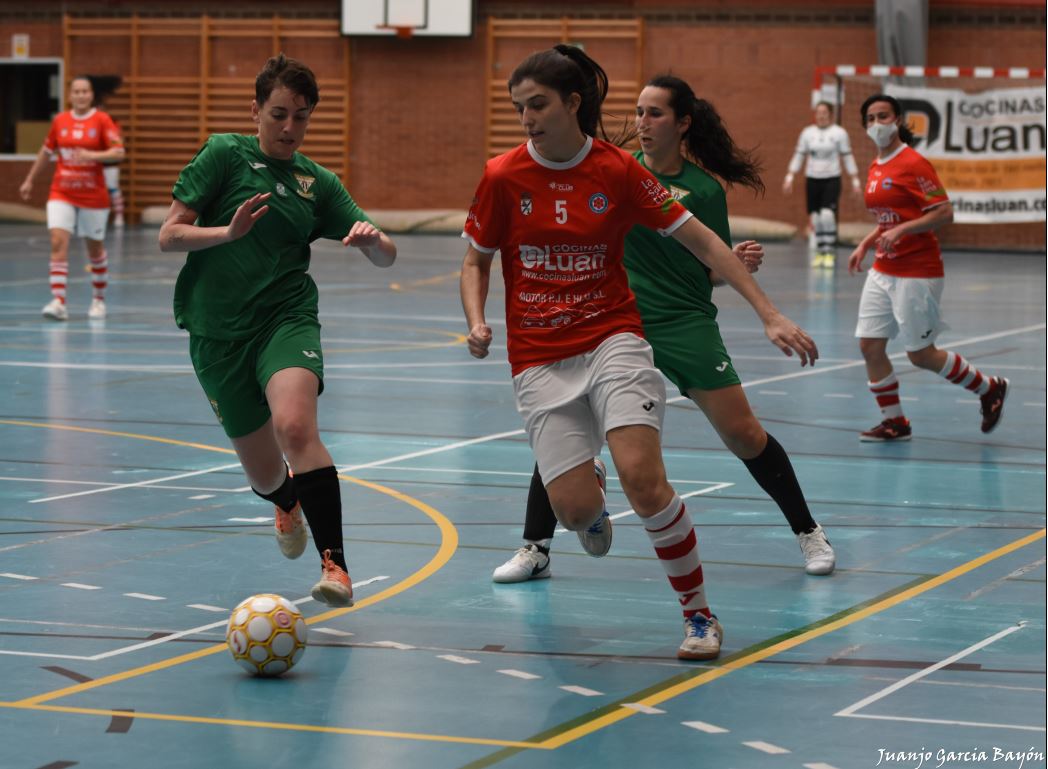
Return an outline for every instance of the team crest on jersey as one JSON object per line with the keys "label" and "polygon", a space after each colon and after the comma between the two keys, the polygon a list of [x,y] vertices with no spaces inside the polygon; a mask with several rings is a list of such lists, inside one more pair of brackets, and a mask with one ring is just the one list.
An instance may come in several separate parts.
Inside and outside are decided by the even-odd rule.
{"label": "team crest on jersey", "polygon": [[605,194],[598,192],[590,196],[588,204],[591,211],[597,214],[602,214],[606,212],[609,206],[609,202],[607,197]]}
{"label": "team crest on jersey", "polygon": [[308,199],[313,199],[314,196],[311,189],[315,181],[315,177],[297,174],[294,174],[300,188],[296,192],[302,197]]}
{"label": "team crest on jersey", "polygon": [[882,190],[889,190],[893,187],[893,182],[891,177],[887,177],[882,182]]}
{"label": "team crest on jersey", "polygon": [[531,215],[533,210],[533,204],[532,199],[529,193],[521,193],[520,206],[521,213],[525,216]]}
{"label": "team crest on jersey", "polygon": [[678,201],[682,200],[689,194],[689,190],[685,189],[672,185],[670,185],[668,189],[673,199]]}
{"label": "team crest on jersey", "polygon": [[282,197],[287,197],[287,190],[285,186],[281,182],[277,182],[275,186],[275,190],[278,195]]}

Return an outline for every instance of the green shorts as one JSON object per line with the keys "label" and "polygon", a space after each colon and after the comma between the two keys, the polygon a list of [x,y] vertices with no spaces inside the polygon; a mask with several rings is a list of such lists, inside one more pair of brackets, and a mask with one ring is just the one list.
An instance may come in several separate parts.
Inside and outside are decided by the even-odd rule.
{"label": "green shorts", "polygon": [[689,389],[708,391],[741,384],[741,380],[734,369],[721,336],[715,319],[700,315],[686,314],[670,319],[644,323],[644,334],[654,351],[654,361],[657,368],[676,385],[681,394],[686,396]]}
{"label": "green shorts", "polygon": [[316,318],[308,315],[284,316],[249,339],[230,341],[190,335],[190,356],[198,379],[221,425],[230,438],[242,437],[260,428],[269,420],[271,414],[265,395],[265,388],[271,376],[279,370],[296,367],[312,371],[318,378],[318,394],[323,391],[323,355],[320,344],[320,324]]}

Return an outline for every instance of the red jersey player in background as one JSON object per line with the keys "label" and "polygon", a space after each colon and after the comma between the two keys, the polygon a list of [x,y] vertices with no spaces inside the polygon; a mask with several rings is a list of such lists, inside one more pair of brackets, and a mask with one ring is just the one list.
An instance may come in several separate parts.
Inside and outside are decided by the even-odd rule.
{"label": "red jersey player in background", "polygon": [[866,278],[861,297],[855,334],[865,361],[870,387],[884,418],[880,424],[860,434],[861,441],[891,441],[910,440],[912,429],[901,408],[898,382],[886,350],[888,340],[901,335],[908,358],[917,367],[932,371],[980,396],[983,433],[991,432],[999,423],[1008,386],[1007,378],[986,376],[958,354],[937,348],[934,343],[939,333],[947,327],[942,321],[939,308],[944,282],[943,261],[935,230],[953,221],[953,207],[931,163],[909,146],[914,135],[903,122],[901,104],[891,96],[876,94],[868,98],[861,107],[863,126],[880,151],[869,167],[864,202],[879,224],[850,255],[849,272],[859,272],[868,249],[876,247],[875,261]]}
{"label": "red jersey player in background", "polygon": [[31,197],[34,178],[50,157],[55,155],[57,162],[47,204],[47,224],[50,234],[50,282],[53,298],[43,309],[43,316],[62,321],[67,320],[66,292],[69,242],[73,235],[84,237],[91,265],[93,296],[87,317],[97,320],[104,319],[106,314],[104,294],[108,280],[107,257],[103,242],[109,213],[110,201],[103,174],[103,163],[120,161],[125,154],[120,134],[110,115],[92,107],[94,94],[90,79],[77,76],[70,83],[71,110],[56,116],[43,145],[19,190],[24,201]]}
{"label": "red jersey player in background", "polygon": [[461,294],[469,331],[468,346],[474,357],[485,358],[493,337],[484,311],[494,253],[500,250],[506,291],[507,344],[516,401],[555,513],[566,529],[600,534],[610,523],[593,461],[606,439],[627,499],[641,519],[683,609],[685,638],[676,655],[682,659],[712,659],[719,654],[723,632],[706,599],[694,526],[680,498],[667,481],[659,439],[666,397],[664,383],[654,364],[623,264],[624,235],[639,223],[678,240],[735,288],[755,309],[770,340],[787,355],[798,354],[803,366],[819,356],[813,340],[775,308],[728,247],[678,202],[632,156],[596,136],[603,133],[600,114],[608,83],[601,67],[577,47],[562,45],[532,54],[515,69],[507,84],[528,142],[488,162],[462,233],[470,242],[462,267]]}

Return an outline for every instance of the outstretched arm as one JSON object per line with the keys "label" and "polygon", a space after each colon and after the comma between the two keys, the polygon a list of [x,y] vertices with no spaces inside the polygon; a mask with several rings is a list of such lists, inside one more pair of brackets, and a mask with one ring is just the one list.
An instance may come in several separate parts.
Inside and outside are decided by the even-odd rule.
{"label": "outstretched arm", "polygon": [[470,354],[477,358],[487,357],[492,338],[492,330],[486,323],[484,310],[489,288],[490,272],[493,255],[482,253],[470,244],[464,259],[460,279],[460,293],[469,333],[467,341]]}
{"label": "outstretched arm", "polygon": [[814,342],[802,329],[780,313],[761,289],[738,258],[714,233],[692,217],[671,234],[675,238],[740,294],[753,308],[762,322],[769,340],[790,357],[796,352],[800,358],[802,365],[813,364],[818,357],[818,351]]}

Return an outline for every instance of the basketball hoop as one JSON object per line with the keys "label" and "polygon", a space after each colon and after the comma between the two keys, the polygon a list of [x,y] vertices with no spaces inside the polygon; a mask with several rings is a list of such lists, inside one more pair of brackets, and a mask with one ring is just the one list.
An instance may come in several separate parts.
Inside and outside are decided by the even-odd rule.
{"label": "basketball hoop", "polygon": [[411,26],[391,25],[383,24],[381,25],[376,25],[376,29],[385,30],[394,32],[396,37],[404,40],[412,38],[415,28]]}

